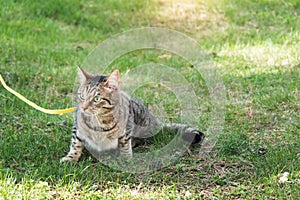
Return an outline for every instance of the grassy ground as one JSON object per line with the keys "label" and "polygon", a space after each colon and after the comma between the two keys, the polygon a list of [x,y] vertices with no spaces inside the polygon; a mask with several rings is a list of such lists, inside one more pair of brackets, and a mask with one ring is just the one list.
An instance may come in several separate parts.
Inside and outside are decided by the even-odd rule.
{"label": "grassy ground", "polygon": [[[298,0],[283,1],[271,0],[256,1],[252,0],[188,1],[159,0],[145,1],[134,0],[92,1],[69,0],[59,1],[38,1],[26,0],[22,1],[0,0],[0,73],[9,85],[43,107],[58,108],[73,106],[71,96],[76,73],[76,66],[82,64],[89,52],[100,42],[112,35],[135,27],[154,26],[171,28],[182,32],[196,39],[204,50],[214,55],[213,59],[220,72],[227,90],[227,98],[224,133],[209,156],[199,160],[197,147],[173,164],[159,171],[145,174],[132,174],[119,172],[98,163],[86,152],[81,162],[74,164],[60,164],[59,160],[68,150],[72,120],[72,115],[56,116],[46,115],[34,110],[3,89],[0,90],[0,199],[103,199],[172,199],[176,198],[191,199],[299,199],[300,181],[300,129],[299,125],[300,105],[300,50],[300,4]],[[118,61],[121,72],[134,64],[139,64],[145,61],[163,62],[180,65],[179,69],[185,72],[186,66],[181,60],[162,61],[159,57],[160,52],[137,52]],[[208,120],[209,106],[205,106],[199,127],[205,131]],[[279,175],[284,172],[289,172],[288,182],[279,183]],[[185,75],[188,80],[193,80],[193,74],[188,71]],[[205,82],[200,90],[205,92]],[[172,116],[172,103],[169,107]]]}

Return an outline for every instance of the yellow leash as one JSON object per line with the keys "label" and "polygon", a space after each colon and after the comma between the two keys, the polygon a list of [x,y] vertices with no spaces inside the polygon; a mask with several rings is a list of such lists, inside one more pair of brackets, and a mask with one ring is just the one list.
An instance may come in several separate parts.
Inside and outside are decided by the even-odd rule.
{"label": "yellow leash", "polygon": [[16,96],[23,101],[34,108],[42,112],[49,114],[62,114],[72,112],[76,109],[74,108],[62,109],[56,110],[52,110],[43,108],[39,106],[27,99],[23,96],[6,85],[6,84],[0,73],[0,81],[5,89]]}

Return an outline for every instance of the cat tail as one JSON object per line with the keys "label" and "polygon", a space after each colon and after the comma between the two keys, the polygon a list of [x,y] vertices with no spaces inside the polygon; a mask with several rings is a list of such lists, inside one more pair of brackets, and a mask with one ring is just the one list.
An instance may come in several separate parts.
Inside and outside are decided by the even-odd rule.
{"label": "cat tail", "polygon": [[201,144],[204,139],[204,133],[190,126],[184,124],[174,123],[164,123],[160,121],[155,119],[152,123],[152,127],[145,127],[139,126],[135,127],[135,133],[141,133],[143,134],[133,135],[132,140],[132,147],[136,147],[144,143],[147,137],[148,138],[154,136],[157,132],[157,131],[162,129],[164,128],[170,131],[175,132],[180,134],[182,139],[188,143],[190,145],[192,145]]}
{"label": "cat tail", "polygon": [[199,144],[201,144],[204,139],[205,136],[204,133],[190,126],[184,124],[174,123],[166,123],[168,124],[164,124],[164,127],[170,130],[178,132],[181,132],[182,136],[182,139],[188,142],[192,145]]}

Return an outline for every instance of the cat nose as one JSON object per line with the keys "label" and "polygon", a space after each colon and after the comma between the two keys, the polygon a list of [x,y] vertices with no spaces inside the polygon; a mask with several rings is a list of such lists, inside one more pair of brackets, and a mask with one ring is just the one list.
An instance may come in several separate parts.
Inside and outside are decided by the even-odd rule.
{"label": "cat nose", "polygon": [[86,102],[81,105],[81,108],[84,112],[88,107],[88,103]]}

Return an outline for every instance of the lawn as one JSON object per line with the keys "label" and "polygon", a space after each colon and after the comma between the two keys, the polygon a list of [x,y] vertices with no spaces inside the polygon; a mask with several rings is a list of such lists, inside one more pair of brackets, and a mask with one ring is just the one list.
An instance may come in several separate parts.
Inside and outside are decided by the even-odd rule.
{"label": "lawn", "polygon": [[[226,90],[225,119],[223,130],[210,154],[203,158],[199,156],[200,146],[193,147],[173,163],[160,170],[146,173],[128,173],[113,169],[97,161],[86,151],[79,163],[60,163],[60,158],[66,154],[69,148],[73,118],[72,114],[62,115],[49,115],[36,111],[0,86],[0,199],[182,199],[300,199],[300,181],[300,26],[300,2],[296,0],[261,0],[230,0],[188,0],[184,1],[172,0],[116,0],[104,1],[56,0],[40,1],[26,0],[20,1],[0,0],[0,73],[8,85],[42,107],[53,109],[71,107],[75,105],[72,100],[73,89],[77,74],[77,65],[83,66],[87,57],[97,45],[114,35],[136,28],[145,27],[161,27],[176,30],[196,40],[201,48],[209,55],[219,73]],[[119,68],[122,77],[133,67],[148,63],[161,64],[171,66],[195,87],[199,111],[199,119],[198,128],[207,134],[211,121],[212,103],[205,79],[185,60],[166,51],[145,49],[129,53],[115,60],[108,69]],[[144,86],[136,90],[135,95],[148,105],[155,103],[163,106],[165,117],[172,121],[180,121],[178,102],[176,98],[158,86]],[[154,151],[169,142],[175,136],[169,133],[157,135],[137,151]],[[289,173],[288,180],[281,182],[280,176],[285,172]]]}

